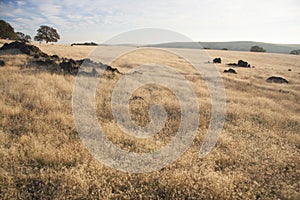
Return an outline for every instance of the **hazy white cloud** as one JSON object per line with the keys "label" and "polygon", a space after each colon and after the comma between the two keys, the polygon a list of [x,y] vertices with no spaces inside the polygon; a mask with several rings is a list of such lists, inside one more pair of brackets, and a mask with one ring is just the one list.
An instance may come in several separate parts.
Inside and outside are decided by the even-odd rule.
{"label": "hazy white cloud", "polygon": [[244,0],[229,0],[225,1],[217,0],[167,0],[163,1],[159,0],[113,0],[84,1],[82,0],[57,0],[51,1],[29,0],[27,1],[4,1],[0,2],[0,12],[2,17],[14,26],[17,31],[22,31],[33,34],[40,25],[45,24],[54,26],[61,34],[62,42],[85,41],[94,41],[101,42],[120,32],[128,31],[139,28],[164,28],[177,31],[190,37],[194,40],[207,41],[250,40],[284,43],[300,43],[300,11],[300,4],[298,0],[268,0],[262,1],[254,0],[250,1]]}

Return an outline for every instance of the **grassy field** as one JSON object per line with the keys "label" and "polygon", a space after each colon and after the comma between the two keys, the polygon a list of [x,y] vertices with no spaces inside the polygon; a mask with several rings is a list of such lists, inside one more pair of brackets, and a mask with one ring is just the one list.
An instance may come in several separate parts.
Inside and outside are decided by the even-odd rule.
{"label": "grassy field", "polygon": [[[72,95],[75,76],[54,74],[35,68],[23,68],[30,59],[27,55],[12,55],[0,54],[0,59],[5,60],[6,66],[0,68],[0,199],[300,199],[300,161],[299,157],[300,139],[300,56],[275,54],[209,50],[205,53],[212,57],[221,57],[223,62],[217,66],[221,73],[225,84],[227,99],[227,114],[224,128],[216,146],[204,159],[198,159],[198,153],[210,121],[210,97],[205,83],[193,68],[182,58],[171,53],[158,50],[139,50],[116,59],[111,65],[124,73],[138,65],[151,62],[169,65],[182,73],[190,83],[197,96],[200,109],[200,116],[198,133],[191,147],[173,164],[158,171],[141,174],[125,173],[108,167],[100,163],[92,157],[82,143],[75,128],[72,110]],[[133,120],[141,126],[149,123],[148,109],[152,103],[161,103],[166,109],[168,116],[165,127],[153,138],[145,139],[137,139],[123,133],[114,121],[109,104],[114,86],[123,74],[105,73],[97,89],[96,106],[98,119],[108,138],[123,149],[135,152],[149,152],[162,147],[171,141],[180,124],[180,107],[175,97],[168,89],[155,85],[148,85],[136,90],[133,96],[143,97],[130,102],[130,110]],[[46,53],[71,58],[79,59],[87,57],[95,47],[35,44]],[[240,58],[247,61],[256,68],[236,68],[238,74],[224,74],[223,70],[228,68],[225,63],[237,62]],[[289,84],[266,83],[266,79],[273,75],[281,76],[289,80]],[[119,47],[101,47],[113,49]],[[194,50],[188,50],[192,55]]]}

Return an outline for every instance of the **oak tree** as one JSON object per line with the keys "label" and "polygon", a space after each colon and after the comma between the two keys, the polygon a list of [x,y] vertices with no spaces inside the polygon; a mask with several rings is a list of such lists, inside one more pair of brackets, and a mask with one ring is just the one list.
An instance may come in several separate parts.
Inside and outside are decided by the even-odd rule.
{"label": "oak tree", "polygon": [[60,39],[60,35],[56,32],[58,31],[52,27],[46,26],[47,25],[42,25],[37,31],[37,33],[35,37],[34,38],[35,41],[40,41],[38,42],[46,41],[46,43],[51,42],[56,42]]}

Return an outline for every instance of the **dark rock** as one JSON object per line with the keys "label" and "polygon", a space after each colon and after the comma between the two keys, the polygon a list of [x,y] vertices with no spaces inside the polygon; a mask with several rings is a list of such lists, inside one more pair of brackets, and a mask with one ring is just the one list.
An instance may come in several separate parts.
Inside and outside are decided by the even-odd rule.
{"label": "dark rock", "polygon": [[133,96],[130,100],[130,101],[139,100],[144,100],[144,98],[140,96]]}
{"label": "dark rock", "polygon": [[84,61],[84,59],[80,60],[75,60],[69,59],[72,60],[73,64],[74,62],[76,66],[80,67],[80,64],[81,66]]}
{"label": "dark rock", "polygon": [[221,58],[215,58],[214,60],[213,58],[213,63],[221,63]]}
{"label": "dark rock", "polygon": [[288,69],[288,71],[293,71],[290,69]]}
{"label": "dark rock", "polygon": [[96,68],[93,67],[92,71],[88,72],[84,71],[79,71],[78,74],[80,76],[94,76],[94,77],[99,75],[99,74],[96,69]]}
{"label": "dark rock", "polygon": [[226,65],[231,66],[236,66],[240,67],[251,68],[251,66],[248,62],[241,60],[239,60],[238,63],[230,63]]}
{"label": "dark rock", "polygon": [[132,71],[134,72],[126,73],[126,75],[132,75],[139,74],[143,74],[143,72],[137,71]]}
{"label": "dark rock", "polygon": [[8,43],[10,44],[6,43],[0,48],[0,50],[11,50],[16,49],[20,51],[22,53],[32,56],[48,57],[48,55],[43,52],[37,47],[36,46],[16,41],[17,42]]}
{"label": "dark rock", "polygon": [[70,59],[62,59],[65,60],[61,62],[60,65],[60,66],[66,74],[67,73],[76,75],[79,71],[79,69],[81,66],[86,67],[93,67],[93,68],[92,72],[87,72],[83,70],[80,73],[80,75],[92,76],[96,76],[98,75],[98,71],[97,73],[96,68],[98,68],[109,71],[115,73],[120,73],[119,70],[108,65],[105,65],[101,63],[96,63],[89,59],[76,60]]}
{"label": "dark rock", "polygon": [[230,63],[226,65],[230,66],[237,66],[237,64],[235,63]]}
{"label": "dark rock", "polygon": [[112,72],[113,73],[117,72],[115,73],[120,73],[118,69],[116,68],[114,68],[108,65],[106,65],[106,70]]}
{"label": "dark rock", "polygon": [[237,73],[234,69],[230,68],[228,70],[224,70],[224,73],[230,73],[237,74]]}
{"label": "dark rock", "polygon": [[78,60],[76,61],[77,65],[79,65],[83,67],[91,67],[95,68],[100,67],[104,64],[100,63],[98,63],[93,61],[88,58],[84,58],[86,59]]}
{"label": "dark rock", "polygon": [[66,60],[67,59],[63,59],[66,61],[61,62],[59,65],[63,70],[66,74],[67,73],[75,75],[78,73],[79,69],[80,66],[82,62],[80,61],[76,61],[72,59]]}
{"label": "dark rock", "polygon": [[85,58],[81,60],[79,60],[83,63],[84,61],[84,64],[95,64],[97,63],[93,61],[89,58]]}
{"label": "dark rock", "polygon": [[266,81],[270,83],[283,83],[288,84],[289,82],[285,79],[281,77],[271,76],[273,77],[269,77]]}
{"label": "dark rock", "polygon": [[[81,62],[83,69],[78,73],[78,75],[87,76],[98,76],[99,74],[99,73],[96,69],[100,70],[101,72],[108,71],[106,72],[116,73],[120,73],[118,69],[116,68],[111,67],[111,66],[100,63],[94,62],[88,59],[83,59],[85,60],[78,60],[77,62],[78,66],[77,64],[76,66],[80,67],[81,65],[79,65]],[[92,66],[92,70],[91,72],[91,68]]]}
{"label": "dark rock", "polygon": [[32,62],[35,64],[41,66],[50,66],[57,65],[54,60],[48,59],[44,60],[37,60]]}
{"label": "dark rock", "polygon": [[2,60],[0,60],[0,66],[3,66],[1,67],[5,66],[5,62]]}
{"label": "dark rock", "polygon": [[49,57],[52,57],[50,58],[56,60],[60,60],[59,56],[57,55],[53,55]]}
{"label": "dark rock", "polygon": [[239,60],[237,66],[242,67],[246,67],[246,68],[251,66],[249,65],[248,67],[248,62],[241,60]]}
{"label": "dark rock", "polygon": [[289,93],[289,91],[284,91],[286,90],[279,89],[279,92],[282,93]]}

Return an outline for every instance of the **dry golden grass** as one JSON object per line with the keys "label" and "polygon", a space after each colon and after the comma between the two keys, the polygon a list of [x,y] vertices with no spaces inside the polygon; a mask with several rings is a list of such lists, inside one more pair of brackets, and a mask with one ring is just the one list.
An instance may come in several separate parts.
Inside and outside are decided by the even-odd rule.
{"label": "dry golden grass", "polygon": [[[157,62],[171,66],[182,72],[190,82],[198,98],[200,113],[199,131],[191,147],[173,164],[159,171],[143,174],[133,174],[117,171],[105,166],[93,159],[81,142],[77,134],[72,113],[72,94],[75,77],[51,74],[46,71],[38,72],[32,68],[19,69],[29,58],[23,55],[0,55],[7,65],[0,70],[0,199],[181,199],[300,199],[299,191],[300,105],[300,57],[289,55],[252,53],[248,52],[214,51],[207,51],[210,56],[223,58],[224,63],[235,62],[240,58],[249,62],[256,68],[247,69],[237,68],[238,75],[222,74],[226,88],[227,102],[227,116],[223,132],[214,150],[203,159],[198,159],[198,152],[209,123],[210,111],[209,94],[204,82],[195,71],[181,58],[167,52],[148,50],[140,50],[120,58],[112,64],[123,72],[146,62]],[[178,126],[180,116],[178,103],[170,91],[156,85],[148,85],[137,90],[133,95],[143,97],[130,103],[132,118],[137,124],[144,125],[150,121],[146,111],[152,103],[160,103],[164,105],[169,115],[165,128],[155,137],[148,139],[136,139],[123,133],[114,122],[108,102],[114,85],[121,76],[108,74],[102,78],[97,93],[96,104],[98,119],[106,134],[114,143],[127,150],[138,152],[148,152],[159,148],[170,142]],[[85,58],[94,47],[72,47],[64,45],[40,45],[41,50],[64,57]],[[264,80],[272,75],[282,75],[291,82],[287,85],[270,84]],[[221,72],[228,67],[223,64],[217,65]]]}

